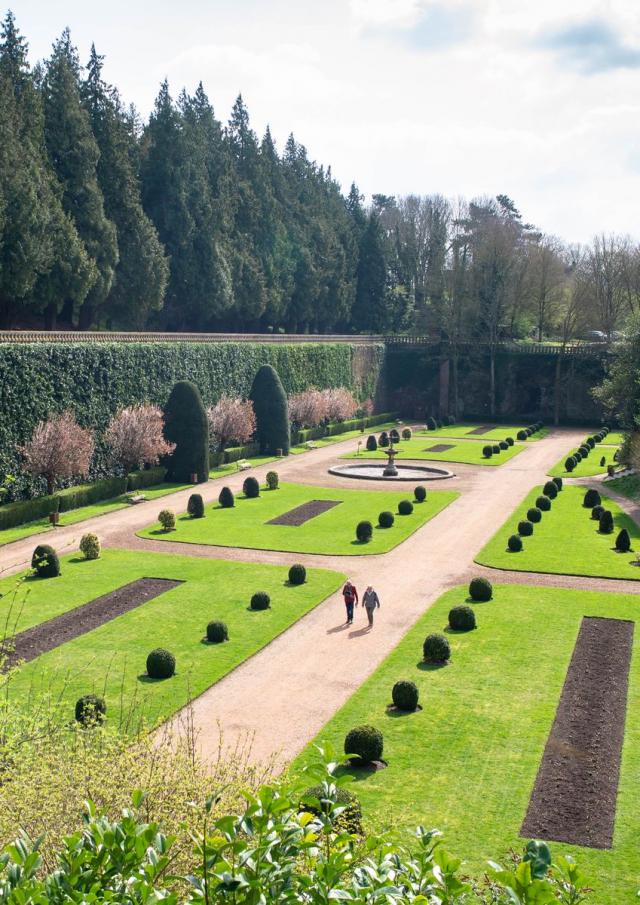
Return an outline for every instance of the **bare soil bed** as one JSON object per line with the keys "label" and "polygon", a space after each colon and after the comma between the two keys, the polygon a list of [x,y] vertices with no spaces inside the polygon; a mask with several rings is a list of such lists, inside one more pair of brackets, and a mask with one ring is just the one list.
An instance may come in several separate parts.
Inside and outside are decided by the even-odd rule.
{"label": "bare soil bed", "polygon": [[453,444],[436,444],[436,445],[429,447],[424,450],[426,452],[442,453],[454,448],[455,448]]}
{"label": "bare soil bed", "polygon": [[304,524],[308,521],[341,504],[342,501],[322,500],[312,500],[294,508],[269,521],[267,524],[291,526],[300,526]]}

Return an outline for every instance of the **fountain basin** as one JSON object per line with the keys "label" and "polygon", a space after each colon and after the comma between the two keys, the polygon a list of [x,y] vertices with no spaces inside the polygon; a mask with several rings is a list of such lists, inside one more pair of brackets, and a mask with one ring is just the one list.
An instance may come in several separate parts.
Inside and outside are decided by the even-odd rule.
{"label": "fountain basin", "polygon": [[337,465],[330,468],[329,473],[337,476],[362,480],[376,480],[388,482],[416,481],[427,480],[431,481],[442,480],[455,477],[454,473],[442,468],[414,465],[403,465],[395,464],[396,476],[383,475],[387,464],[370,464],[344,465]]}

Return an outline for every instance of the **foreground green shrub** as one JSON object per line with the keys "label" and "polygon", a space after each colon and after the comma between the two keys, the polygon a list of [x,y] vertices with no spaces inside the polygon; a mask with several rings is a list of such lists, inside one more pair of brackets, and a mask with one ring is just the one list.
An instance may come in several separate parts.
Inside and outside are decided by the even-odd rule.
{"label": "foreground green shrub", "polygon": [[521,552],[523,548],[522,540],[520,536],[516,534],[509,536],[508,543],[508,548],[510,552]]}
{"label": "foreground green shrub", "polygon": [[398,513],[404,516],[409,515],[413,513],[413,503],[409,500],[401,500],[398,505]]}
{"label": "foreground green shrub", "polygon": [[362,809],[358,798],[346,788],[323,783],[306,789],[302,798],[301,805],[304,810],[313,814],[322,814],[329,817],[334,811],[341,810],[333,818],[335,829],[339,832],[362,836],[364,832],[362,824]]}
{"label": "foreground green shrub", "polygon": [[367,439],[366,443],[366,447],[367,451],[374,452],[378,449],[378,444],[377,439],[374,435],[370,435]]}
{"label": "foreground green shrub", "polygon": [[243,492],[246,498],[253,499],[259,497],[260,493],[260,488],[258,480],[255,477],[251,476],[245,479],[243,483]]}
{"label": "foreground green shrub", "polygon": [[527,520],[532,523],[535,524],[540,522],[542,517],[542,511],[537,507],[530,507],[527,512]]}
{"label": "foreground green shrub", "polygon": [[365,520],[358,523],[356,527],[356,538],[361,543],[367,543],[371,540],[373,533],[373,527],[371,522]]}
{"label": "foreground green shrub", "polygon": [[363,725],[352,728],[347,734],[344,743],[344,753],[349,756],[355,756],[364,764],[369,764],[375,761],[380,761],[383,753],[383,734],[376,728],[369,725]]}
{"label": "foreground green shrub", "polygon": [[528,520],[521,520],[518,524],[518,534],[522,537],[532,536],[534,530],[534,526],[532,522]]}
{"label": "foreground green shrub", "polygon": [[256,420],[256,439],[261,455],[276,455],[280,449],[283,455],[288,455],[290,447],[290,427],[287,398],[279,376],[271,365],[263,365],[258,371],[253,382],[249,397],[253,404]]}
{"label": "foreground green shrub", "polygon": [[288,574],[288,580],[291,585],[299,586],[305,583],[307,575],[305,566],[301,564],[293,564],[290,568]]}
{"label": "foreground green shrub", "polygon": [[172,677],[175,673],[176,661],[174,655],[166,649],[158,648],[150,652],[147,658],[146,663],[147,674],[150,678],[162,680]]}
{"label": "foreground green shrub", "polygon": [[620,531],[616,539],[615,546],[617,551],[625,553],[630,551],[631,547],[631,539],[628,530],[624,528],[620,530]]}
{"label": "foreground green shrub", "polygon": [[160,484],[165,481],[167,470],[164,466],[157,466],[148,469],[132,472],[127,475],[127,482],[126,491],[136,491]]}
{"label": "foreground green shrub", "polygon": [[378,517],[378,523],[381,528],[390,528],[394,525],[395,518],[392,512],[388,511],[382,511]]}
{"label": "foreground green shrub", "polygon": [[42,544],[36,547],[32,555],[31,566],[39,578],[47,578],[58,577],[61,573],[60,564],[58,556],[54,549],[50,545]]}
{"label": "foreground green shrub", "polygon": [[424,502],[427,497],[427,489],[423,486],[419,485],[414,488],[414,496],[416,501],[420,503]]}
{"label": "foreground green shrub", "polygon": [[599,521],[599,532],[602,534],[609,534],[613,533],[614,527],[614,522],[612,513],[608,510],[604,510],[600,516]]}
{"label": "foreground green shrub", "polygon": [[234,495],[231,489],[227,485],[221,489],[218,499],[219,504],[223,508],[233,508],[235,504]]}
{"label": "foreground green shrub", "polygon": [[583,502],[583,506],[587,508],[592,508],[597,505],[600,505],[602,501],[599,492],[595,489],[591,488],[586,491]]}
{"label": "foreground green shrub", "polygon": [[84,726],[88,726],[95,725],[104,721],[106,714],[106,704],[105,699],[94,694],[87,694],[77,700],[75,706],[75,721]]}
{"label": "foreground green shrub", "polygon": [[202,518],[205,514],[205,510],[203,498],[201,494],[191,494],[188,501],[187,508],[188,514],[193,518]]}
{"label": "foreground green shrub", "polygon": [[176,525],[176,517],[174,511],[167,509],[162,509],[158,516],[158,520],[164,531],[167,532],[175,529]]}
{"label": "foreground green shrub", "polygon": [[267,472],[266,477],[266,484],[269,490],[274,490],[278,489],[279,483],[279,476],[277,472],[271,470]]}
{"label": "foreground green shrub", "polygon": [[469,588],[469,595],[473,601],[486,602],[492,599],[492,585],[489,580],[483,577],[475,577],[470,581]]}
{"label": "foreground green shrub", "polygon": [[415,711],[418,705],[419,697],[418,689],[415,682],[402,680],[395,683],[392,689],[392,701],[394,706],[398,709],[404,711],[411,712]]}
{"label": "foreground green shrub", "polygon": [[547,481],[543,488],[543,494],[551,499],[555,499],[558,493],[558,489],[556,485],[553,481]]}
{"label": "foreground green shrub", "polygon": [[474,610],[469,605],[459,605],[452,608],[449,612],[448,619],[450,628],[455,631],[469,631],[476,628],[476,618]]}
{"label": "foreground green shrub", "polygon": [[207,626],[206,632],[207,642],[217,644],[228,641],[228,629],[226,623],[222,621],[210,621]]}
{"label": "foreground green shrub", "polygon": [[433,633],[428,635],[423,643],[423,657],[426,662],[439,664],[447,662],[450,658],[451,651],[449,643],[444,635],[437,633]]}
{"label": "foreground green shrub", "polygon": [[164,432],[166,440],[175,444],[175,449],[169,458],[167,476],[169,481],[184,483],[190,482],[194,474],[198,483],[209,481],[209,432],[207,414],[198,389],[191,381],[179,381],[173,388],[164,409]]}
{"label": "foreground green shrub", "polygon": [[99,558],[101,551],[101,545],[99,539],[95,533],[87,533],[82,536],[79,547],[80,551],[87,560],[95,560]]}
{"label": "foreground green shrub", "polygon": [[542,512],[549,511],[551,508],[551,499],[546,496],[542,495],[537,497],[535,503],[536,507]]}
{"label": "foreground green shrub", "polygon": [[259,611],[265,610],[270,607],[270,596],[265,592],[257,592],[252,595],[250,603],[250,607],[252,610]]}

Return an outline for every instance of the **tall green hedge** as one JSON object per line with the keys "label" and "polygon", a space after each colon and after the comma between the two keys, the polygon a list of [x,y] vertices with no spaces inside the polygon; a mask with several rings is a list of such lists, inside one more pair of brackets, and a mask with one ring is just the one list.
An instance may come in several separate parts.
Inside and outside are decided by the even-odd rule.
{"label": "tall green hedge", "polygon": [[[237,343],[114,343],[62,343],[0,344],[0,483],[4,474],[13,473],[19,477],[11,493],[19,497],[32,487],[30,480],[20,475],[16,445],[28,440],[37,422],[50,413],[72,408],[80,424],[103,432],[113,413],[122,406],[144,401],[164,406],[174,383],[186,378],[197,385],[206,407],[213,404],[224,394],[248,395],[255,375],[261,365],[269,363],[277,370],[287,393],[295,393],[314,385],[320,387],[347,386],[361,399],[378,396],[384,360],[384,345]],[[98,443],[91,478],[103,477],[111,474],[106,450]]]}

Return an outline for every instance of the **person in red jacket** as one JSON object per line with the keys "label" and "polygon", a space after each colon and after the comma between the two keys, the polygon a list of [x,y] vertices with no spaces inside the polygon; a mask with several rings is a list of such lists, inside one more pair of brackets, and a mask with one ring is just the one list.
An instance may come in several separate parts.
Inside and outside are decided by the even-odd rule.
{"label": "person in red jacket", "polygon": [[358,593],[354,584],[348,579],[343,588],[342,593],[345,604],[347,617],[346,622],[348,624],[353,624],[354,606],[358,606]]}

